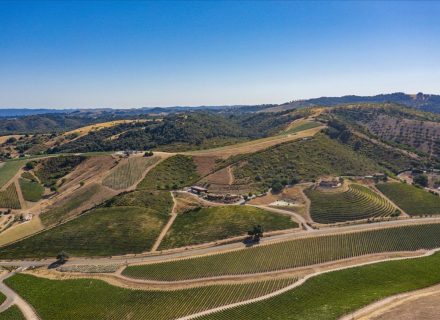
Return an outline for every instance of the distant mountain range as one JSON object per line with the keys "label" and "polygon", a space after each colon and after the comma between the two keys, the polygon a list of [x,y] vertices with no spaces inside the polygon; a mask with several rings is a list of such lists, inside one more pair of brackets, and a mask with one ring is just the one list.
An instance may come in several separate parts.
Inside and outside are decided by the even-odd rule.
{"label": "distant mountain range", "polygon": [[331,106],[347,104],[362,103],[393,103],[419,109],[424,111],[440,113],[440,95],[426,94],[421,93],[415,94],[409,94],[398,92],[400,93],[382,94],[374,96],[359,96],[351,95],[339,97],[323,97],[304,100],[298,100],[285,103],[271,108],[275,111],[279,111],[312,106]]}
{"label": "distant mountain range", "polygon": [[436,113],[440,113],[440,95],[426,94],[421,93],[415,94],[398,93],[382,94],[374,96],[362,96],[350,95],[339,97],[324,97],[302,100],[296,100],[277,105],[278,104],[214,106],[199,106],[195,107],[185,106],[159,107],[146,107],[126,109],[99,108],[93,109],[46,109],[14,108],[0,109],[0,118],[11,118],[36,115],[51,114],[75,114],[77,115],[85,113],[89,115],[94,115],[111,114],[116,117],[132,116],[150,114],[163,114],[190,111],[206,111],[223,112],[227,111],[246,112],[282,111],[304,107],[319,106],[331,106],[358,103],[393,103],[422,110]]}

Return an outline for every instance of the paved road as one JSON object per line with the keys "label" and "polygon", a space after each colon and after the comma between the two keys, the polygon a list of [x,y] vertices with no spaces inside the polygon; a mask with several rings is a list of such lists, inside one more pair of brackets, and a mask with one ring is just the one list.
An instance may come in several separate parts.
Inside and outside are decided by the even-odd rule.
{"label": "paved road", "polygon": [[[148,253],[136,255],[116,256],[112,257],[72,258],[65,265],[98,265],[121,264],[131,264],[146,263],[168,261],[177,259],[217,253],[245,248],[244,243],[239,242],[201,248],[187,249],[165,253]],[[288,240],[314,236],[334,234],[337,233],[362,231],[375,229],[409,225],[433,223],[440,223],[440,217],[435,217],[431,218],[395,220],[368,224],[364,224],[338,227],[331,227],[312,231],[304,231],[275,235],[268,237],[262,239],[259,245]],[[7,266],[29,267],[32,266],[47,266],[54,262],[54,259],[45,259],[41,260],[28,260],[0,261],[0,265]]]}
{"label": "paved road", "polygon": [[39,320],[38,316],[33,309],[28,303],[12,290],[3,283],[4,280],[14,275],[15,273],[21,270],[17,270],[0,276],[0,290],[7,298],[4,303],[0,307],[0,313],[4,311],[10,307],[14,304],[20,309],[24,316],[28,320]]}

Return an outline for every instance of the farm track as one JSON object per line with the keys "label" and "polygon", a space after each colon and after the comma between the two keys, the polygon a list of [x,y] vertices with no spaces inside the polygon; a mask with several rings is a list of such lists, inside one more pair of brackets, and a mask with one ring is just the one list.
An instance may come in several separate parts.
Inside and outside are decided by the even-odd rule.
{"label": "farm track", "polygon": [[[84,188],[96,183],[100,185],[103,178],[110,173],[107,171],[103,171],[96,175],[92,178],[87,180],[83,186],[79,185],[74,185],[63,191],[63,193],[57,194],[47,199],[41,201],[35,205],[29,208],[28,212],[38,216],[43,210],[68,197],[73,193],[81,188]],[[121,193],[135,190],[138,183],[144,178],[146,174],[162,161],[173,155],[174,154],[159,152],[155,153],[161,158],[145,170],[141,178],[131,186],[127,188],[115,191],[102,185],[103,191],[106,191],[106,197],[112,197]],[[75,215],[59,224],[48,227],[27,235],[18,239],[13,239],[13,241],[3,243],[0,248],[20,241],[33,236],[39,233],[52,229],[76,219],[78,215]],[[17,179],[21,174],[21,169],[13,179]],[[80,213],[80,215],[92,208],[87,208]],[[20,224],[10,228],[20,227]]]}
{"label": "farm track", "polygon": [[251,205],[251,206],[263,209],[272,212],[285,215],[288,215],[294,218],[295,221],[301,226],[305,228],[305,231],[316,231],[308,225],[306,220],[300,215],[292,211],[284,210],[268,206],[260,205]]}
{"label": "farm track", "polygon": [[410,215],[408,214],[394,202],[384,194],[374,185],[370,187],[373,190],[381,197],[387,201],[396,209],[400,210],[401,212],[401,216],[408,217],[410,217]]}
{"label": "farm track", "polygon": [[13,184],[14,183],[15,185],[15,189],[16,187],[17,194],[21,209],[27,209],[27,205],[22,192],[21,187],[20,187],[18,178],[14,178]]}
{"label": "farm track", "polygon": [[167,223],[162,230],[153,246],[151,250],[151,252],[156,252],[160,245],[167,232],[168,232],[177,216],[176,206],[177,206],[176,200],[174,195],[173,192],[170,192],[172,199],[173,203],[173,207],[171,213],[170,212],[170,217]]}
{"label": "farm track", "polygon": [[16,271],[10,272],[0,276],[0,290],[7,298],[4,303],[0,307],[0,313],[6,310],[10,307],[15,304],[21,311],[24,316],[26,320],[38,320],[40,319],[35,311],[31,305],[29,304],[10,288],[6,286],[3,282],[6,278],[12,277],[15,273],[21,271],[20,270]]}

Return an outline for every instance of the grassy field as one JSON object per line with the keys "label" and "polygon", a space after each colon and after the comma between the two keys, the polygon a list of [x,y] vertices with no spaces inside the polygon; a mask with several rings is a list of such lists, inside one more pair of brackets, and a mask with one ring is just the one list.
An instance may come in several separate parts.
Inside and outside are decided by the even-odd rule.
{"label": "grassy field", "polygon": [[234,169],[235,180],[237,184],[242,183],[253,184],[256,190],[265,191],[276,181],[286,184],[290,183],[294,180],[300,180],[311,181],[322,175],[362,175],[380,171],[380,166],[373,161],[363,156],[356,153],[348,147],[341,144],[336,141],[329,138],[322,134],[318,134],[313,139],[304,141],[303,140],[282,144],[263,151],[251,154],[247,156],[241,156],[230,159],[229,162],[235,162]]}
{"label": "grassy field", "polygon": [[288,128],[284,133],[289,134],[293,134],[302,131],[322,126],[322,124],[317,122],[309,121],[303,121],[301,122],[293,125]]}
{"label": "grassy field", "polygon": [[143,174],[147,168],[157,162],[161,158],[154,156],[152,157],[132,157],[123,160],[116,168],[112,170],[110,174],[103,179],[103,185],[111,188],[117,190],[125,189],[134,185],[137,181],[141,179]]}
{"label": "grassy field", "polygon": [[427,215],[433,215],[440,214],[440,197],[432,194],[422,189],[403,183],[388,183],[384,184],[378,184],[377,188],[407,213],[414,216]]}
{"label": "grassy field", "polygon": [[332,223],[379,217],[386,217],[391,215],[395,212],[395,208],[391,204],[369,188],[359,185],[354,184],[349,186],[348,191],[338,192],[328,192],[311,189],[305,190],[306,194],[311,201],[311,209],[310,213],[313,220],[319,223]]}
{"label": "grassy field", "polygon": [[161,320],[174,319],[212,308],[260,296],[277,290],[293,283],[296,279],[271,280],[247,284],[217,285],[170,291],[150,291],[125,289],[109,285],[103,281],[87,279],[69,280],[50,280],[23,274],[18,274],[6,280],[7,285],[17,292],[34,307],[41,318],[45,320],[73,319],[77,320],[102,319],[128,319]]}
{"label": "grassy field", "polygon": [[255,225],[262,225],[265,231],[279,230],[297,227],[299,225],[292,221],[289,216],[285,216],[269,212],[265,210],[248,206],[218,206],[220,207],[198,208],[178,215],[171,228],[163,240],[159,249],[166,249],[215,241],[236,236],[244,235]]}
{"label": "grassy field", "polygon": [[124,275],[135,278],[173,281],[176,280],[191,279],[225,275],[245,274],[287,269],[305,266],[368,254],[374,253],[404,251],[411,251],[423,248],[427,249],[440,247],[440,239],[438,235],[440,231],[440,224],[409,226],[335,235],[312,237],[259,246],[208,256],[147,265],[130,266],[123,271]]}
{"label": "grassy field", "polygon": [[[126,194],[116,198],[113,203],[109,203],[107,207],[94,209],[66,223],[5,247],[1,249],[0,257],[6,258],[45,257],[52,257],[62,250],[66,251],[73,256],[101,256],[144,252],[150,249],[168,218],[169,210],[172,204],[172,199],[167,192],[153,194],[148,193],[138,194]],[[130,197],[135,200],[128,203]]]}
{"label": "grassy field", "polygon": [[0,293],[0,305],[6,300],[6,296],[4,294]]}
{"label": "grassy field", "polygon": [[3,166],[0,167],[0,188],[4,186],[11,178],[15,176],[20,168],[24,166],[27,161],[28,160],[12,160],[14,161],[9,161],[5,162]]}
{"label": "grassy field", "polygon": [[79,207],[80,205],[89,200],[100,191],[100,186],[96,184],[92,184],[76,191],[74,195],[67,201],[60,206],[54,207],[40,215],[42,222],[46,226],[50,226],[61,222],[69,218],[71,211]]}
{"label": "grassy field", "polygon": [[135,191],[127,193],[122,194],[109,200],[106,205],[112,207],[137,207],[146,208],[157,212],[166,216],[171,212],[173,204],[172,198],[170,192],[162,191],[146,191]]}
{"label": "grassy field", "polygon": [[23,194],[24,199],[27,201],[35,202],[39,201],[42,197],[44,193],[44,187],[42,187],[39,183],[27,180],[28,179],[20,179],[19,182],[21,190]]}
{"label": "grassy field", "polygon": [[11,183],[5,190],[0,192],[0,208],[4,208],[19,209],[21,208],[17,193],[17,191],[14,183]]}
{"label": "grassy field", "polygon": [[378,300],[401,293],[429,287],[440,282],[440,254],[438,253],[432,256],[416,259],[387,262],[328,273],[313,278],[297,288],[267,300],[199,318],[201,320],[227,320],[231,319],[252,320],[335,320],[342,316],[361,308]]}
{"label": "grassy field", "polygon": [[196,166],[191,156],[177,155],[169,158],[160,163],[147,174],[137,187],[139,189],[147,189],[152,190],[156,189],[161,190],[165,190],[178,189],[182,187],[190,185],[198,180],[199,176],[196,170]]}
{"label": "grassy field", "polygon": [[3,320],[25,320],[25,318],[18,307],[15,305],[14,305],[5,310],[4,312],[0,313],[0,319]]}

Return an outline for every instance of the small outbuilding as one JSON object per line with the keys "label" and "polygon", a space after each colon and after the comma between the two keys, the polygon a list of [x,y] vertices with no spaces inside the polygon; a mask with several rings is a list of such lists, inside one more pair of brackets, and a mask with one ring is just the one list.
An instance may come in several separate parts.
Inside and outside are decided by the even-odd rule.
{"label": "small outbuilding", "polygon": [[208,191],[208,189],[198,186],[191,186],[190,189],[191,192],[197,194],[207,193]]}

